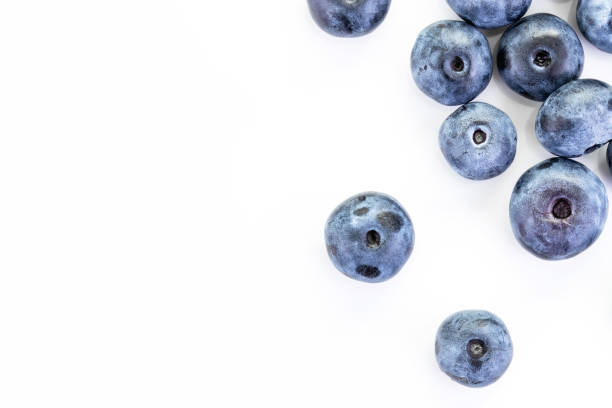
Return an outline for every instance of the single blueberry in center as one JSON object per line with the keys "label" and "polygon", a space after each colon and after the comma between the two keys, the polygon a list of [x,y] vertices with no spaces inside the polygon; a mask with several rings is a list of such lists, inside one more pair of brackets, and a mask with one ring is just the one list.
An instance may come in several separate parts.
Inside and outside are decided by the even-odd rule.
{"label": "single blueberry in center", "polygon": [[456,72],[461,72],[464,70],[465,66],[465,64],[462,58],[458,56],[455,56],[451,62],[451,68]]}
{"label": "single blueberry in center", "polygon": [[373,230],[369,230],[366,234],[366,242],[368,247],[374,249],[376,249],[380,247],[381,238],[379,233],[377,231]]}
{"label": "single blueberry in center", "polygon": [[473,339],[468,342],[467,351],[471,358],[475,359],[479,359],[483,357],[487,353],[487,349],[486,345],[482,340],[478,339]]}
{"label": "single blueberry in center", "polygon": [[559,198],[555,203],[553,207],[552,213],[555,218],[560,219],[565,219],[569,218],[572,214],[572,209],[571,204],[568,199],[563,198]]}
{"label": "single blueberry in center", "polygon": [[483,131],[479,129],[473,133],[473,140],[476,145],[480,145],[484,143],[487,139],[487,134]]}
{"label": "single blueberry in center", "polygon": [[544,50],[539,50],[536,54],[534,58],[534,64],[540,67],[544,68],[549,66],[552,62],[552,58],[549,52]]}

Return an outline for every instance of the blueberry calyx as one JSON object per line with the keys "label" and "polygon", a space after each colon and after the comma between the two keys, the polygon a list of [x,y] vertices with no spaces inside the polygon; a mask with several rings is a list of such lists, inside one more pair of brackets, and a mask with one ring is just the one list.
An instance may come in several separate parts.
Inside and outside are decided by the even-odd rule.
{"label": "blueberry calyx", "polygon": [[380,247],[381,243],[381,239],[380,235],[377,231],[373,230],[369,230],[366,234],[366,243],[367,247],[373,249],[377,249]]}
{"label": "blueberry calyx", "polygon": [[461,72],[464,70],[465,66],[465,64],[462,58],[458,56],[455,56],[451,62],[451,68],[456,72]]}
{"label": "blueberry calyx", "polygon": [[553,206],[552,213],[555,218],[563,220],[569,218],[572,214],[572,207],[570,201],[564,198],[557,199]]}
{"label": "blueberry calyx", "polygon": [[473,339],[468,342],[467,351],[469,355],[472,359],[480,359],[486,354],[488,350],[485,343],[479,339]]}
{"label": "blueberry calyx", "polygon": [[476,145],[480,145],[487,141],[487,134],[483,131],[481,129],[477,129],[473,134],[473,141]]}
{"label": "blueberry calyx", "polygon": [[549,52],[545,50],[540,50],[536,52],[534,59],[534,64],[539,67],[545,68],[551,65],[552,61],[552,58]]}

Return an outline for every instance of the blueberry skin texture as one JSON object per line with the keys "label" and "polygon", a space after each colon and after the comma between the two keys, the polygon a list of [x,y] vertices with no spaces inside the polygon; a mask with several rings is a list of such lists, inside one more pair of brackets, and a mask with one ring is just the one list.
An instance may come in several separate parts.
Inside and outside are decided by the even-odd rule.
{"label": "blueberry skin texture", "polygon": [[516,130],[511,120],[505,113],[489,104],[478,102],[472,102],[459,108],[444,121],[439,133],[439,144],[444,156],[454,170],[463,177],[474,180],[484,180],[497,176],[506,170],[513,161],[516,153],[517,139]]}
{"label": "blueberry skin texture", "polygon": [[450,106],[461,105],[470,101],[480,94],[486,87],[491,79],[493,68],[491,51],[488,42],[482,33],[472,26],[460,21],[445,20],[434,23],[423,30],[419,35],[413,48],[411,58],[411,69],[413,77],[418,87],[427,95],[442,104]]}
{"label": "blueberry skin texture", "polygon": [[544,161],[525,172],[517,182],[510,200],[510,219],[514,235],[524,248],[540,258],[548,260],[562,260],[578,255],[590,246],[601,234],[608,215],[608,200],[605,188],[600,179],[585,166],[573,160],[565,158],[553,158]]}
{"label": "blueberry skin texture", "polygon": [[368,34],[380,25],[386,16],[392,0],[308,0],[308,4],[313,18],[319,27],[328,33],[335,36],[342,37],[356,37]]}
{"label": "blueberry skin texture", "polygon": [[531,0],[446,0],[452,10],[468,23],[480,28],[487,29],[491,29],[503,27],[515,22],[523,16],[527,11],[531,4]]}
{"label": "blueberry skin texture", "polygon": [[372,192],[367,192],[352,197],[341,204],[334,210],[327,221],[325,231],[325,239],[328,253],[336,268],[349,277],[360,281],[373,283],[382,282],[394,276],[403,266],[411,254],[414,246],[414,229],[410,218],[406,212],[396,200],[384,194]]}
{"label": "blueberry skin texture", "polygon": [[612,86],[600,81],[591,79],[574,80],[560,88],[551,95],[540,108],[536,122],[536,135],[541,144],[550,152],[558,156],[569,157],[577,157],[594,151],[612,139]]}
{"label": "blueberry skin texture", "polygon": [[527,16],[508,28],[501,37],[497,59],[498,69],[503,79],[511,89],[523,96],[536,101],[543,101],[553,92],[566,83],[579,78],[582,72],[584,63],[584,53],[582,45],[575,31],[564,21],[557,17],[550,14],[541,13]]}
{"label": "blueberry skin texture", "polygon": [[444,321],[439,328],[436,336],[435,351],[437,362],[442,371],[455,381],[469,387],[481,387],[489,385],[499,379],[505,372],[513,358],[513,345],[507,329],[501,319],[489,312],[481,310],[469,310],[455,313]]}
{"label": "blueberry skin texture", "polygon": [[590,42],[599,49],[612,54],[612,0],[579,0],[577,8],[577,21],[579,29],[587,39]]}

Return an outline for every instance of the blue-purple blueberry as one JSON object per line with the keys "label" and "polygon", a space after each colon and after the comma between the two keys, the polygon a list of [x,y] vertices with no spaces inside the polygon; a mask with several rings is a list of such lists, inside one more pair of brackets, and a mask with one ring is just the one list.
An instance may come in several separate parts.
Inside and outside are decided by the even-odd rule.
{"label": "blue-purple blueberry", "polygon": [[520,20],[508,28],[501,37],[497,59],[498,69],[503,79],[510,88],[521,95],[536,101],[543,101],[553,92],[566,83],[579,78],[582,72],[584,63],[584,52],[578,36],[568,23],[553,15],[542,13],[528,16]]}
{"label": "blue-purple blueberry", "polygon": [[510,219],[514,234],[523,247],[538,257],[548,260],[560,260],[569,258],[579,254],[589,247],[600,235],[604,227],[608,213],[608,199],[604,185],[598,177],[582,164],[570,159],[558,157],[546,160],[531,168],[521,176],[516,184],[510,200]]}
{"label": "blue-purple blueberry", "polygon": [[496,381],[505,373],[513,357],[513,345],[507,329],[502,320],[490,312],[479,310],[469,310],[456,313],[446,319],[439,328],[436,336],[435,351],[437,362],[442,371],[455,381],[463,385],[471,387],[481,387],[486,386]]}
{"label": "blue-purple blueberry", "polygon": [[451,106],[464,104],[472,100],[484,90],[490,81],[493,68],[491,51],[487,40],[483,34],[474,27],[464,22],[446,20],[434,23],[423,30],[419,35],[413,48],[411,58],[411,69],[413,77],[418,87],[427,95],[442,104]]}
{"label": "blue-purple blueberry", "polygon": [[606,153],[606,157],[607,163],[611,173],[612,173],[612,143],[609,143],[608,146]]}
{"label": "blue-purple blueberry", "polygon": [[598,48],[608,53],[612,53],[612,0],[579,0],[577,8],[577,21],[579,29],[587,39],[590,42]]}
{"label": "blue-purple blueberry", "polygon": [[325,230],[325,239],[328,253],[336,268],[349,277],[358,280],[366,282],[382,282],[394,276],[403,266],[411,254],[414,244],[414,229],[410,218],[406,212],[396,200],[384,194],[372,192],[366,192],[350,198],[338,206],[328,218]]}
{"label": "blue-purple blueberry", "polygon": [[453,10],[457,14],[468,23],[480,28],[487,29],[499,28],[513,23],[522,17],[527,11],[531,4],[531,0],[447,0],[447,2]]}
{"label": "blue-purple blueberry", "polygon": [[484,180],[497,176],[506,170],[513,161],[516,153],[517,139],[516,130],[511,120],[505,113],[489,104],[478,102],[471,102],[459,108],[445,120],[439,132],[439,144],[444,156],[454,170],[462,176],[474,180]]}
{"label": "blue-purple blueberry", "polygon": [[573,81],[563,86],[549,96],[539,111],[536,122],[536,135],[541,144],[550,152],[558,156],[569,157],[577,157],[594,151],[612,139],[612,87],[601,81],[590,79],[583,79]]}
{"label": "blue-purple blueberry", "polygon": [[379,26],[387,14],[391,0],[308,0],[308,4],[313,18],[320,28],[332,35],[340,37],[355,37],[364,35],[369,33]]}

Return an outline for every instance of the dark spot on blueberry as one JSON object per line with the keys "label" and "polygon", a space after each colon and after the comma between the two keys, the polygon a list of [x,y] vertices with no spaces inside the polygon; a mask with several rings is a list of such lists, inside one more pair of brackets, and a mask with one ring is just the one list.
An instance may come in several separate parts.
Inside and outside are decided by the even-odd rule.
{"label": "dark spot on blueberry", "polygon": [[359,265],[356,269],[356,273],[364,277],[372,279],[376,278],[381,275],[380,274],[380,270],[378,268],[368,265]]}
{"label": "dark spot on blueberry", "polygon": [[552,213],[555,218],[560,219],[565,219],[569,218],[572,214],[572,209],[571,204],[568,199],[563,198],[559,198],[555,203],[553,207]]}
{"label": "dark spot on blueberry", "polygon": [[549,168],[553,165],[553,161],[551,160],[549,160],[542,163],[535,168],[538,170],[543,170]]}
{"label": "dark spot on blueberry", "polygon": [[338,13],[330,16],[330,20],[335,22],[338,27],[339,31],[345,32],[345,33],[349,34],[353,33],[354,29],[353,24],[349,18],[346,15]]}
{"label": "dark spot on blueberry", "polygon": [[592,146],[585,150],[585,154],[589,154],[598,149],[603,145],[600,144],[596,144]]}
{"label": "dark spot on blueberry", "polygon": [[366,245],[370,248],[375,249],[379,248],[381,243],[381,239],[380,235],[377,231],[373,230],[371,230],[366,233]]}
{"label": "dark spot on blueberry", "polygon": [[487,134],[483,131],[479,129],[477,129],[473,134],[473,140],[476,145],[479,145],[484,143],[487,139]]}
{"label": "dark spot on blueberry", "polygon": [[449,377],[450,377],[456,381],[466,384],[468,383],[468,382],[467,378],[463,377],[453,376],[455,375],[449,374],[448,373]]}
{"label": "dark spot on blueberry", "polygon": [[369,212],[369,208],[367,207],[363,207],[354,211],[353,214],[357,216],[361,216],[365,215]]}
{"label": "dark spot on blueberry", "polygon": [[475,45],[477,47],[481,47],[482,45],[481,41],[480,40],[476,40]]}
{"label": "dark spot on blueberry", "polygon": [[485,342],[479,339],[473,339],[468,342],[467,347],[467,351],[470,357],[471,358],[477,360],[481,358],[486,354],[488,350]]}
{"label": "dark spot on blueberry", "polygon": [[360,196],[356,199],[361,202],[366,200],[366,197],[364,196]]}
{"label": "dark spot on blueberry", "polygon": [[403,221],[400,216],[392,212],[383,212],[377,215],[377,219],[378,223],[382,225],[386,229],[390,230],[394,232],[398,232],[401,228],[403,224]]}
{"label": "dark spot on blueberry", "polygon": [[462,58],[458,56],[455,56],[451,62],[451,68],[456,72],[461,72],[464,70],[465,66],[465,64]]}
{"label": "dark spot on blueberry", "polygon": [[534,64],[540,67],[548,67],[552,62],[552,58],[549,52],[544,50],[539,50],[536,54],[534,58]]}
{"label": "dark spot on blueberry", "polygon": [[610,100],[609,98],[608,105],[608,110],[612,110],[612,97]]}
{"label": "dark spot on blueberry", "polygon": [[425,71],[429,68],[428,67],[426,64],[423,68],[424,72]]}
{"label": "dark spot on blueberry", "polygon": [[329,254],[335,256],[337,256],[338,250],[336,246],[334,245],[328,245],[327,248]]}

